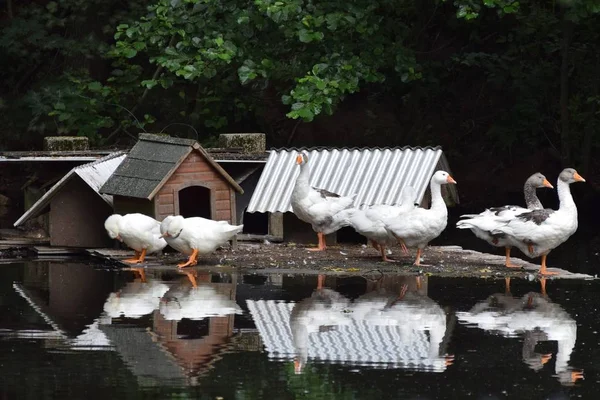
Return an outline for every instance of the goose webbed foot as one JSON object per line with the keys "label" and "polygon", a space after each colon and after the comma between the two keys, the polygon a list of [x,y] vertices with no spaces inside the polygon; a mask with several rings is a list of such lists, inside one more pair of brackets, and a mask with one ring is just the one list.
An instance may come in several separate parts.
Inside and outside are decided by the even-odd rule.
{"label": "goose webbed foot", "polygon": [[539,274],[544,275],[557,275],[560,273],[553,271],[548,271],[546,268],[546,261],[547,255],[542,255],[542,260],[539,272]]}
{"label": "goose webbed foot", "polygon": [[310,248],[306,250],[313,251],[322,251],[326,249],[326,244],[324,236],[324,234],[320,232],[317,233],[318,239],[318,247],[316,248]]}
{"label": "goose webbed foot", "polygon": [[123,260],[123,262],[130,264],[135,264],[142,263],[144,260],[145,259],[146,249],[143,249],[143,251],[141,253],[137,251],[135,251],[135,257],[133,258]]}
{"label": "goose webbed foot", "polygon": [[180,264],[178,264],[178,268],[183,268],[189,266],[193,266],[197,264],[198,250],[196,249],[194,249],[187,262]]}
{"label": "goose webbed foot", "polygon": [[505,266],[509,268],[520,268],[520,266],[512,263],[510,259],[510,255],[511,249],[510,247],[506,247],[505,250],[505,258],[506,256],[505,262]]}

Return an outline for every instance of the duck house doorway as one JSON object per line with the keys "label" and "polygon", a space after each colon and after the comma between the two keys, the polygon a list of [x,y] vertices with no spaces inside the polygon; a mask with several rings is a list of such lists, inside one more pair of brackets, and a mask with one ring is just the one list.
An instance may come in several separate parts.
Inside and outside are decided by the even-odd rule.
{"label": "duck house doorway", "polygon": [[190,186],[180,190],[178,194],[179,202],[179,214],[186,218],[191,217],[200,217],[210,219],[212,219],[211,194],[211,189],[201,186]]}

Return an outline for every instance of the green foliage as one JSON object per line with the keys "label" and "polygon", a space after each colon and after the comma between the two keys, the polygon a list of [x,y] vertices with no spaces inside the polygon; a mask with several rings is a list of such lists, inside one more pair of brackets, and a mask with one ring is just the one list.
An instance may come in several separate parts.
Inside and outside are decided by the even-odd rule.
{"label": "green foliage", "polygon": [[[394,4],[390,2],[359,1],[349,5],[343,2],[320,2],[256,0],[249,4],[244,1],[179,1],[161,0],[149,8],[149,14],[133,24],[120,24],[115,35],[117,42],[112,54],[117,57],[132,58],[142,54],[152,63],[164,68],[174,80],[191,81],[209,89],[221,104],[229,93],[257,93],[266,87],[275,86],[281,93],[283,103],[290,106],[288,117],[309,122],[322,113],[331,114],[346,95],[357,92],[364,84],[384,82],[385,76],[382,71],[389,69],[401,72],[406,82],[420,78],[419,68],[411,51],[402,45],[403,22],[390,27],[383,23],[385,15],[396,14]],[[217,128],[228,123],[227,116],[236,108],[241,111],[252,111],[256,105],[244,98],[244,110],[232,103],[229,107],[216,109],[208,105],[202,109],[205,125]],[[154,79],[141,82],[146,87],[151,89],[161,83]],[[404,53],[406,57],[395,57]]]}
{"label": "green foliage", "polygon": [[[191,124],[209,144],[220,131],[260,129],[272,135],[268,138],[273,145],[286,144],[293,126],[301,121],[319,126],[337,126],[314,139],[349,145],[439,144],[468,153],[470,147],[509,154],[519,148],[523,155],[544,147],[561,148],[559,96],[561,92],[561,62],[567,33],[568,110],[571,127],[570,145],[597,144],[598,112],[598,53],[600,4],[594,0],[525,1],[507,0],[357,0],[352,2],[303,0],[165,0],[120,2],[116,0],[56,0],[44,4],[30,3],[20,5],[0,29],[0,118],[15,147],[38,141],[43,134],[77,134],[90,137],[95,145],[130,139],[141,130],[184,134],[176,123]],[[342,140],[332,137],[348,115],[353,114]],[[348,103],[358,105],[349,114]],[[304,144],[301,134],[295,138]]]}

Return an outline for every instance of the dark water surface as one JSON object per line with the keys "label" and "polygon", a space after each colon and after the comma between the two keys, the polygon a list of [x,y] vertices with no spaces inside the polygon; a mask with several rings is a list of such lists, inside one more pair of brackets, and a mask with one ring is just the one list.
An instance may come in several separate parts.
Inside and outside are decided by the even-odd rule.
{"label": "dark water surface", "polygon": [[457,279],[407,276],[327,277],[320,288],[317,276],[268,275],[184,274],[172,270],[139,272],[99,270],[84,264],[34,262],[0,266],[0,399],[84,398],[127,399],[143,398],[258,399],[498,399],[509,398],[538,399],[596,398],[599,388],[599,281],[546,280],[547,295],[541,294],[541,281],[513,280],[507,293],[504,280]]}

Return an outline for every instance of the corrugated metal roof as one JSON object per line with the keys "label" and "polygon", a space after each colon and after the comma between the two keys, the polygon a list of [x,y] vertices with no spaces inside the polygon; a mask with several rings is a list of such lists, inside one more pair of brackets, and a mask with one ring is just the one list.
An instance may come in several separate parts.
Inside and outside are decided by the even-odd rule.
{"label": "corrugated metal roof", "polygon": [[[424,371],[441,372],[447,368],[444,356],[432,356],[431,347],[439,347],[439,343],[431,343],[429,331],[425,329],[414,329],[396,325],[373,325],[363,321],[353,319],[349,324],[336,326],[335,330],[312,333],[308,336],[308,358],[314,362],[335,362],[379,368],[400,368]],[[270,358],[292,360],[297,354],[290,326],[290,316],[295,303],[290,303],[272,300],[246,300],[248,307],[266,350]],[[434,348],[436,354],[439,348]]]}
{"label": "corrugated metal roof", "polygon": [[209,164],[213,166],[238,192],[243,193],[241,188],[214,160],[195,140],[178,138],[162,135],[140,134],[139,140],[130,151],[125,160],[103,186],[100,190],[100,193],[146,199],[151,199],[188,155],[193,151],[199,151]]}
{"label": "corrugated metal roof", "polygon": [[[406,186],[414,186],[420,203],[429,185],[431,175],[437,170],[441,169],[451,172],[441,147],[404,147],[402,148],[337,148],[277,149],[271,150],[266,165],[248,206],[247,212],[291,212],[291,196],[295,182],[300,170],[295,161],[298,151],[306,151],[309,157],[310,177],[311,186],[327,190],[345,196],[356,194],[354,207],[364,208],[376,204],[394,205],[400,202],[402,189]],[[445,185],[454,202],[458,204],[458,195],[454,185]]]}
{"label": "corrugated metal roof", "polygon": [[118,167],[124,159],[126,155],[121,152],[117,152],[90,163],[79,166],[72,169],[50,189],[28,210],[14,223],[15,227],[21,225],[29,219],[37,216],[42,213],[53,197],[72,177],[79,176],[88,186],[102,197],[102,199],[112,207],[112,196],[98,193],[100,188]]}

